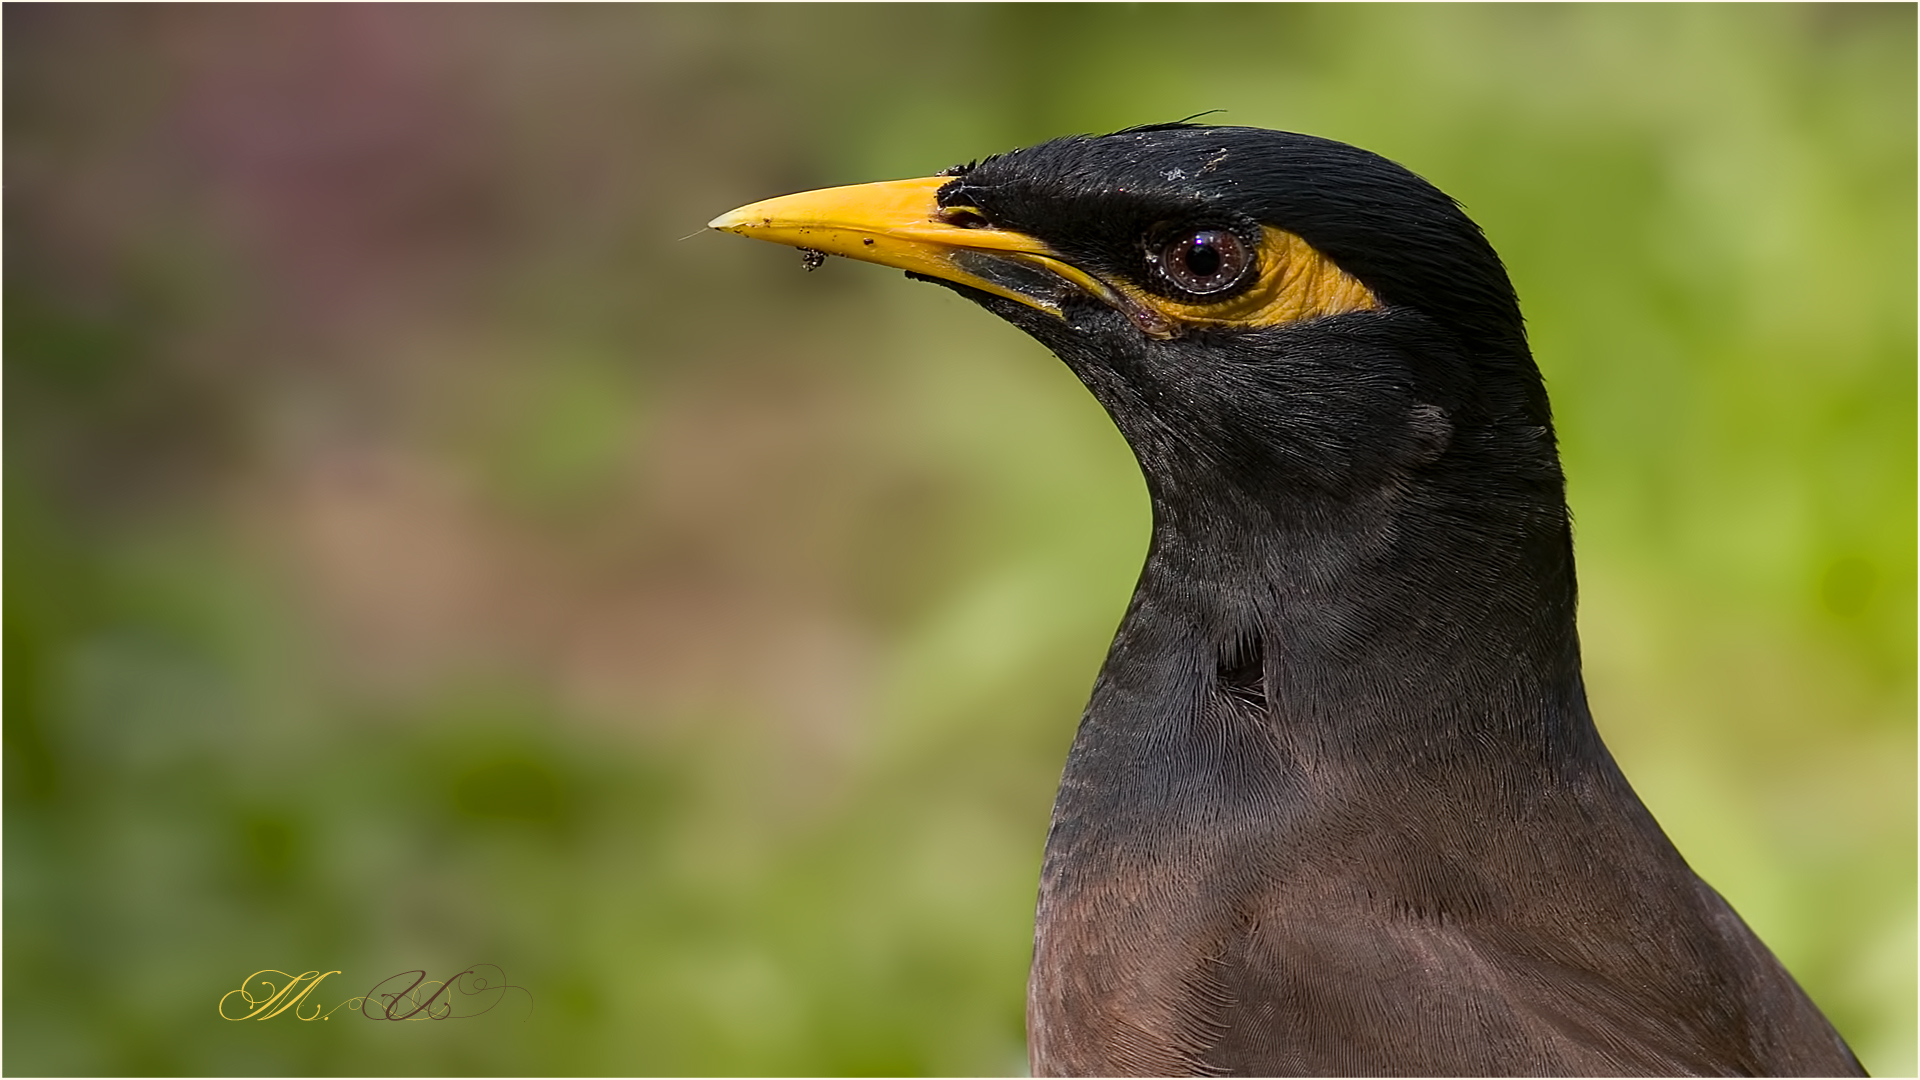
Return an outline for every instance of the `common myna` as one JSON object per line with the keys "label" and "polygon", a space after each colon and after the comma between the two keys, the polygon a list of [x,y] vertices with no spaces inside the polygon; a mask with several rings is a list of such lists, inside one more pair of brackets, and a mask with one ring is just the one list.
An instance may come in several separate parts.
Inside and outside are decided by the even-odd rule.
{"label": "common myna", "polygon": [[1505,268],[1480,230],[1450,198],[1400,165],[1340,142],[1272,130],[1175,124],[1060,139],[917,179],[815,191],[752,204],[713,220],[714,229],[899,268],[957,291],[1052,348],[1101,402],[1138,457],[1152,504],[1151,549],[1066,763],[1044,856],[1028,1002],[1029,1053],[1035,1075],[1210,1074],[1862,1074],[1858,1061],[1804,992],[1726,902],[1694,874],[1634,793],[1599,736],[1586,701],[1577,636],[1572,541],[1549,405]]}

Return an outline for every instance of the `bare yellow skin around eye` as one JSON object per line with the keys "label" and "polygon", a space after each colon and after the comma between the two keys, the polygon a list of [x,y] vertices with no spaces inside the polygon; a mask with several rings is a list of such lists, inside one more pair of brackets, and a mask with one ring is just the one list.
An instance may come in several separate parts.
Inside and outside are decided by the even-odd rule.
{"label": "bare yellow skin around eye", "polygon": [[1382,306],[1370,290],[1297,235],[1266,225],[1257,257],[1260,277],[1250,288],[1218,302],[1182,301],[1145,292],[1131,285],[1118,286],[1130,300],[1159,314],[1171,327],[1264,327],[1291,323],[1334,314],[1377,309]]}

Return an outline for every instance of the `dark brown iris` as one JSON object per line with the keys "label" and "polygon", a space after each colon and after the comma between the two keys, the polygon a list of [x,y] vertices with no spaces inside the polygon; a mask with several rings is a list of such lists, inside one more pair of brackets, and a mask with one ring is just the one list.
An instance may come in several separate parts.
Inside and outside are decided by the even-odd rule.
{"label": "dark brown iris", "polygon": [[1167,281],[1182,291],[1197,296],[1207,296],[1227,291],[1241,282],[1252,261],[1245,242],[1233,232],[1225,229],[1184,230],[1160,249],[1156,263]]}

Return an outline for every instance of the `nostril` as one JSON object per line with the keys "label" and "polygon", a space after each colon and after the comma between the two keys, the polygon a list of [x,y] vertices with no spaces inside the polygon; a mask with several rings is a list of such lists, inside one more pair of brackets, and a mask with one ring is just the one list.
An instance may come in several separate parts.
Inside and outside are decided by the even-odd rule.
{"label": "nostril", "polygon": [[976,208],[968,207],[950,207],[942,209],[939,216],[942,222],[950,226],[969,229],[990,227],[991,223],[984,213]]}

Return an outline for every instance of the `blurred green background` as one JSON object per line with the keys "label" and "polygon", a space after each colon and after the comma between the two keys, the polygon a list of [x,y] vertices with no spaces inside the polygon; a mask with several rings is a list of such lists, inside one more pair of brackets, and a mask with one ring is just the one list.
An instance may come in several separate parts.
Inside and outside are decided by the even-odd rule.
{"label": "blurred green background", "polygon": [[[1915,8],[1876,7],[6,7],[5,1071],[11,1073],[1015,1073],[1024,1068],[1022,1003],[1038,857],[1064,749],[1144,552],[1147,507],[1130,456],[1092,400],[1044,350],[949,293],[843,260],[804,275],[794,253],[700,231],[718,211],[804,187],[916,175],[1042,138],[1226,110],[1216,121],[1314,131],[1393,156],[1462,200],[1509,262],[1556,405],[1577,526],[1589,684],[1604,734],[1679,847],[1767,939],[1877,1074],[1915,1072]],[[222,1022],[214,1003],[257,968],[343,970],[314,995],[331,1004],[407,967],[444,975],[484,960],[530,991],[536,1007],[443,1023]]]}

